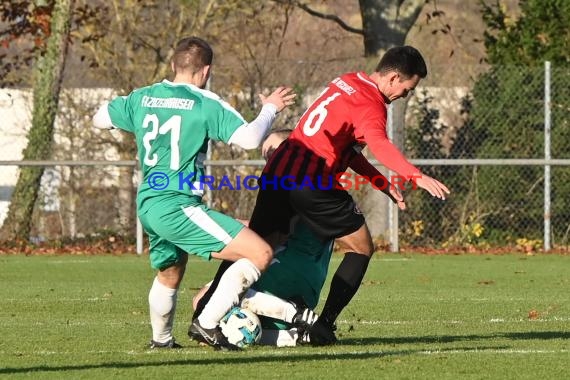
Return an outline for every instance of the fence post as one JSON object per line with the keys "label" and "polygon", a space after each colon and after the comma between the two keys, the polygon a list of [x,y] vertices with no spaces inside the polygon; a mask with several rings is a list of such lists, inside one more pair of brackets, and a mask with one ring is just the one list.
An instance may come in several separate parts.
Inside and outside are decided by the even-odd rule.
{"label": "fence post", "polygon": [[142,225],[137,214],[136,221],[136,251],[137,255],[142,255],[143,251],[143,230]]}
{"label": "fence post", "polygon": [[[544,70],[545,68],[544,87],[544,157],[547,161],[551,159],[551,61],[545,61]],[[549,164],[545,164],[544,169],[544,250],[548,252],[551,248],[551,243],[550,239],[551,233],[551,168]]]}
{"label": "fence post", "polygon": [[[391,202],[388,202],[388,210],[389,214],[388,216],[389,230],[390,252],[399,252],[399,233],[398,235],[399,227],[399,216],[398,209],[397,205]],[[389,104],[387,112],[387,130],[389,139],[393,141],[395,133],[394,129],[393,114],[393,104]],[[391,182],[391,180],[393,173],[392,171],[388,171],[388,178]]]}

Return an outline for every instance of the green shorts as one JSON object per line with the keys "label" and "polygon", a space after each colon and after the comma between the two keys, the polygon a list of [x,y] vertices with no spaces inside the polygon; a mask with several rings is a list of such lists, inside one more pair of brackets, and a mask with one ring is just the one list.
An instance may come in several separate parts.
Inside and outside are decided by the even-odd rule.
{"label": "green shorts", "polygon": [[201,198],[193,196],[176,196],[178,197],[161,198],[157,197],[153,204],[146,208],[147,211],[138,216],[141,223],[149,237],[151,266],[156,269],[163,270],[177,263],[184,254],[194,254],[210,261],[212,252],[218,252],[231,242],[244,227],[240,222],[226,215],[211,209],[201,202]]}

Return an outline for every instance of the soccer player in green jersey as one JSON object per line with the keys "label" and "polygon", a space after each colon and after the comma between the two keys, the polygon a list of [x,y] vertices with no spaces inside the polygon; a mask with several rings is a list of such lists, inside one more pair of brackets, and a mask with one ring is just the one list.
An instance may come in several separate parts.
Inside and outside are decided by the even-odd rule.
{"label": "soccer player in green jersey", "polygon": [[[313,312],[318,302],[321,291],[326,279],[333,249],[333,240],[322,242],[302,221],[295,221],[292,229],[292,234],[283,245],[276,248],[274,258],[267,271],[262,274],[260,278],[245,294],[241,300],[240,307],[250,310],[259,316],[262,323],[263,329],[260,344],[287,347],[310,343],[307,327],[317,321],[318,315]],[[197,311],[199,301],[213,282],[209,282],[193,297],[193,308]]]}
{"label": "soccer player in green jersey", "polygon": [[277,113],[294,102],[295,94],[288,88],[280,87],[267,97],[260,95],[263,106],[257,118],[249,123],[234,109],[215,94],[204,89],[210,74],[214,51],[205,41],[196,37],[188,37],[178,42],[171,61],[171,67],[175,76],[173,81],[166,80],[133,91],[127,96],[118,97],[103,105],[93,118],[94,126],[101,128],[119,128],[135,135],[143,178],[137,197],[138,216],[149,238],[151,266],[159,271],[149,292],[150,317],[152,329],[151,347],[179,347],[172,335],[177,293],[185,271],[189,253],[208,259],[215,258],[234,262],[221,279],[217,289],[199,316],[191,323],[190,336],[217,349],[235,349],[220,332],[219,321],[239,300],[240,296],[256,281],[272,260],[273,252],[270,246],[255,233],[233,218],[211,209],[202,203],[203,186],[200,181],[204,173],[203,162],[206,155],[209,140],[215,140],[249,149],[258,147],[271,125]]}

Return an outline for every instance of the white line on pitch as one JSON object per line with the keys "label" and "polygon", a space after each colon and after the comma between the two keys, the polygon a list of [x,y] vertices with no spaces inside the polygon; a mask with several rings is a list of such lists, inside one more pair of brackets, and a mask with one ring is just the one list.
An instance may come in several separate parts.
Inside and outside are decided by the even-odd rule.
{"label": "white line on pitch", "polygon": [[492,318],[488,320],[472,320],[468,321],[456,320],[431,320],[427,319],[423,320],[349,320],[339,320],[338,323],[343,324],[352,324],[377,325],[400,325],[423,324],[429,323],[452,324],[477,323],[522,323],[561,322],[566,322],[570,321],[570,317],[550,317],[548,318],[543,318],[534,320],[530,320],[526,318],[511,319],[499,318]]}
{"label": "white line on pitch", "polygon": [[[481,349],[474,348],[472,349],[431,350],[411,351],[396,351],[384,350],[380,351],[360,350],[343,351],[337,350],[333,352],[314,353],[319,355],[368,354],[366,355],[374,354],[381,356],[398,354],[405,355],[444,355],[477,354],[517,354],[522,355],[545,354],[563,354],[570,353],[570,350],[566,349],[555,350],[549,349]],[[212,352],[207,349],[201,351],[191,350],[174,350],[160,351],[156,350],[136,351],[132,350],[124,351],[108,351],[104,350],[90,351],[84,351],[88,354],[121,354],[137,356],[148,355],[159,355],[170,354],[178,356],[191,356],[195,357],[200,354],[207,356]],[[37,351],[33,352],[18,352],[18,354],[28,356],[77,355],[77,351]],[[294,348],[289,348],[271,352],[263,352],[263,356],[284,357],[299,352]],[[15,354],[12,352],[0,351],[0,355]]]}
{"label": "white line on pitch", "polygon": [[453,350],[430,350],[420,351],[416,353],[425,355],[454,354],[466,354],[481,353],[504,354],[551,354],[566,353],[570,352],[570,351],[565,349],[557,350],[528,349],[481,349],[473,348],[475,349]]}

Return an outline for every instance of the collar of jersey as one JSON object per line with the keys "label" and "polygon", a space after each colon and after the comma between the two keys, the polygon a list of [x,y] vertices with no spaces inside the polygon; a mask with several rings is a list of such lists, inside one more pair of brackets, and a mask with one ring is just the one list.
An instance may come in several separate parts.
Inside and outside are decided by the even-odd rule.
{"label": "collar of jersey", "polygon": [[369,77],[366,73],[362,72],[357,72],[357,77],[364,82],[369,85],[375,88],[378,92],[386,104],[390,104],[391,101],[381,92],[376,84]]}
{"label": "collar of jersey", "polygon": [[177,83],[170,81],[166,79],[163,79],[163,83],[173,86],[186,86],[191,88],[195,90],[203,90],[198,87],[192,84],[188,83]]}

